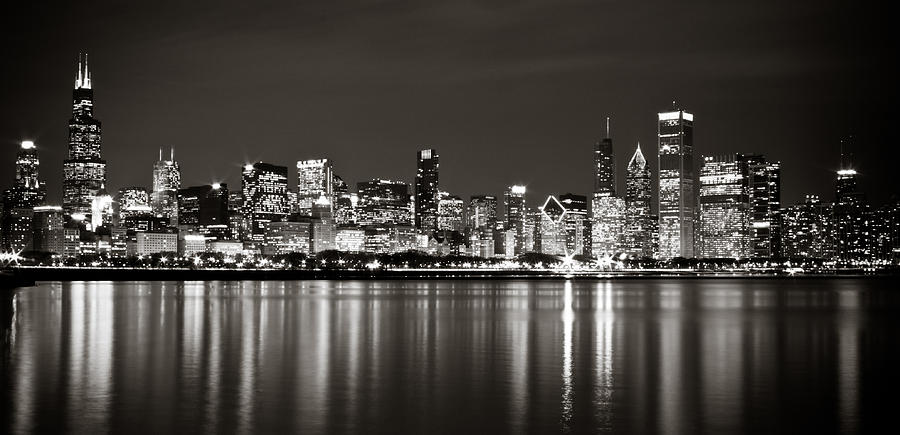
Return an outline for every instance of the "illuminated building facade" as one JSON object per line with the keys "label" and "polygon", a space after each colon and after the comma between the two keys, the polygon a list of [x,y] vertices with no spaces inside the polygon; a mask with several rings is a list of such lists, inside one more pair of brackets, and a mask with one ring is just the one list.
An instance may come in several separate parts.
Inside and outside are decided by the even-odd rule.
{"label": "illuminated building facade", "polygon": [[414,221],[409,206],[409,185],[403,182],[380,179],[373,180],[357,183],[358,199],[356,218],[358,224],[363,226],[392,224],[393,225],[411,225]]}
{"label": "illuminated building facade", "polygon": [[594,149],[594,193],[599,193],[608,196],[615,196],[615,163],[613,153],[613,145],[609,130],[609,119],[607,116],[606,121],[606,137],[596,142]]}
{"label": "illuminated building facade", "polygon": [[265,239],[267,223],[282,221],[289,213],[287,167],[259,162],[245,165],[242,174],[242,184],[243,202],[242,213],[245,224],[246,232],[244,240],[260,243]]}
{"label": "illuminated building facade", "polygon": [[508,188],[504,195],[504,203],[506,214],[506,228],[514,230],[516,235],[514,256],[531,251],[533,243],[529,243],[533,236],[529,235],[531,227],[528,224],[528,211],[526,201],[526,186],[522,185],[513,185]]}
{"label": "illuminated building facade", "polygon": [[298,209],[301,214],[309,215],[314,203],[318,200],[321,195],[325,195],[330,201],[333,197],[334,176],[332,162],[328,159],[314,159],[310,160],[297,161],[298,186],[297,191],[297,199]]}
{"label": "illuminated building facade", "polygon": [[842,169],[837,171],[834,209],[835,231],[835,253],[838,259],[845,261],[856,261],[871,260],[874,254],[873,249],[874,239],[871,233],[871,222],[872,216],[865,194],[858,191],[857,172],[849,163],[842,162]]}
{"label": "illuminated building facade", "polygon": [[745,155],[741,157],[746,162],[748,178],[748,196],[750,211],[749,231],[751,256],[765,258],[781,256],[781,228],[780,224],[781,196],[781,162],[768,162],[763,155]]}
{"label": "illuminated building facade", "polygon": [[833,207],[831,203],[822,203],[817,195],[806,195],[805,202],[785,208],[781,213],[782,237],[781,243],[783,254],[786,258],[802,258],[831,259],[834,255],[834,230]]}
{"label": "illuminated building facade", "polygon": [[142,187],[127,187],[119,189],[115,202],[118,211],[117,214],[118,222],[122,222],[129,217],[139,215],[152,213],[152,209],[149,205],[149,195],[146,189]]}
{"label": "illuminated building facade", "polygon": [[686,111],[676,109],[669,112],[658,113],[659,203],[659,256],[664,259],[679,257],[694,258],[694,215],[695,201],[694,190],[693,133],[694,115]]}
{"label": "illuminated building facade", "polygon": [[731,154],[722,156],[704,156],[700,172],[700,197],[699,256],[705,258],[745,258],[750,256],[751,252],[749,225],[750,225],[750,208],[748,188],[748,165],[742,155]]}
{"label": "illuminated building facade", "polygon": [[153,173],[153,184],[151,198],[151,205],[152,211],[156,216],[167,218],[172,226],[178,225],[178,206],[177,201],[178,191],[181,187],[181,175],[178,163],[174,159],[174,149],[170,150],[170,160],[163,160],[162,148],[160,149],[159,156],[159,160],[154,164]]}
{"label": "illuminated building facade", "polygon": [[592,202],[593,220],[591,228],[591,254],[596,257],[612,256],[625,250],[625,230],[627,222],[626,217],[626,201],[622,198],[608,195],[598,192],[593,195]]}
{"label": "illuminated building facade", "polygon": [[551,194],[540,208],[541,221],[540,222],[540,252],[545,254],[556,255],[567,255],[567,247],[566,208]]}
{"label": "illuminated building facade", "polygon": [[439,192],[438,211],[438,231],[456,231],[461,232],[464,226],[463,219],[465,205],[463,199],[457,196],[444,192]]}
{"label": "illuminated building facade", "polygon": [[558,200],[565,210],[566,252],[570,254],[581,255],[590,254],[591,238],[590,227],[591,229],[590,221],[588,214],[587,198],[582,195],[578,195],[570,193],[560,194]]}
{"label": "illuminated building facade", "polygon": [[68,215],[76,214],[90,216],[93,199],[106,184],[106,161],[101,158],[101,122],[93,117],[93,95],[91,77],[88,67],[87,56],[79,59],[73,95],[73,110],[68,129],[68,157],[64,162],[63,193],[63,208]]}
{"label": "illuminated building facade", "polygon": [[2,205],[0,215],[0,248],[5,250],[22,251],[32,249],[32,219],[35,207],[42,205],[46,195],[44,183],[39,179],[39,161],[34,143],[30,141],[22,141],[17,154],[13,186],[3,192]]}
{"label": "illuminated building facade", "polygon": [[654,253],[653,221],[651,208],[652,194],[652,181],[650,167],[643,154],[639,143],[626,168],[625,191],[625,222],[623,252],[629,255],[637,257],[652,257]]}
{"label": "illuminated building facade", "polygon": [[64,232],[65,216],[62,207],[58,206],[38,206],[33,209],[32,231],[33,248],[35,251],[48,252],[56,254],[63,254],[64,250]]}
{"label": "illuminated building facade", "polygon": [[437,231],[437,225],[439,193],[439,156],[435,149],[426,149],[417,152],[417,171],[415,179],[415,227],[427,232]]}
{"label": "illuminated building facade", "polygon": [[204,235],[222,239],[230,237],[228,213],[228,202],[229,192],[226,183],[215,183],[211,185],[195,186],[179,189],[178,194],[178,227],[187,229],[196,230]]}
{"label": "illuminated building facade", "polygon": [[272,221],[264,224],[265,231],[264,238],[265,245],[262,252],[267,255],[278,255],[292,253],[310,254],[311,226],[309,221],[294,222],[286,221]]}
{"label": "illuminated building facade", "polygon": [[475,229],[485,227],[494,228],[497,222],[497,208],[498,204],[497,197],[492,195],[472,195],[467,208],[467,227]]}

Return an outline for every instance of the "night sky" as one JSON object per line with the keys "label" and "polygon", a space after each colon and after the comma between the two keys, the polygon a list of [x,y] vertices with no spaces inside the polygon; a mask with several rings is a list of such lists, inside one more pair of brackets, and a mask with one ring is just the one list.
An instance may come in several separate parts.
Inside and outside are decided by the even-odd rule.
{"label": "night sky", "polygon": [[841,136],[855,135],[854,155],[863,188],[877,205],[898,192],[896,138],[891,134],[898,119],[897,40],[890,32],[893,15],[874,2],[797,0],[628,2],[558,1],[424,2],[415,1],[301,2],[142,2],[19,2],[4,6],[0,114],[0,186],[10,186],[19,141],[36,140],[51,203],[61,203],[61,180],[77,55],[88,51],[95,94],[95,116],[103,122],[103,156],[108,161],[109,191],[130,185],[151,186],[151,169],[160,146],[174,146],[185,186],[223,181],[237,190],[241,164],[258,160],[289,166],[293,185],[297,159],[333,158],[336,172],[351,183],[376,177],[413,181],[416,150],[433,146],[441,155],[440,187],[456,195],[501,194],[506,185],[526,183],[533,206],[551,193],[592,191],[592,144],[604,134],[606,116],[611,116],[620,191],[626,164],[639,140],[656,174],[656,112],[670,108],[672,100],[695,114],[695,156],[735,152],[762,153],[783,163],[783,203],[792,204],[811,192],[831,201]]}

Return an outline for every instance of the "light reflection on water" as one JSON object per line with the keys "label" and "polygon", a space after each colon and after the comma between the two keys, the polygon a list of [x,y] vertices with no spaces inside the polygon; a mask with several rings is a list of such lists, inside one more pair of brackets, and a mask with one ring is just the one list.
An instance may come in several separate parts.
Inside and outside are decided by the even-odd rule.
{"label": "light reflection on water", "polygon": [[5,332],[3,376],[4,432],[289,432],[328,433],[359,432],[456,433],[463,432],[617,432],[663,433],[856,432],[889,415],[878,394],[888,391],[878,376],[897,364],[886,350],[898,346],[898,299],[892,282],[880,280],[638,280],[630,281],[388,281],[48,283],[4,294],[2,317]]}

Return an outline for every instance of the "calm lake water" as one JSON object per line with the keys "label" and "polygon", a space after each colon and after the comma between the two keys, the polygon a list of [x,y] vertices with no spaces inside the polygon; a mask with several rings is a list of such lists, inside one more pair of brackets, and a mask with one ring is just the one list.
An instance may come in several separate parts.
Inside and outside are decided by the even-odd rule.
{"label": "calm lake water", "polygon": [[894,355],[900,344],[900,288],[897,281],[880,279],[738,280],[669,280],[599,281],[384,281],[47,283],[3,293],[2,432],[155,433],[249,432],[288,433],[593,433],[852,433],[896,427],[898,358]]}

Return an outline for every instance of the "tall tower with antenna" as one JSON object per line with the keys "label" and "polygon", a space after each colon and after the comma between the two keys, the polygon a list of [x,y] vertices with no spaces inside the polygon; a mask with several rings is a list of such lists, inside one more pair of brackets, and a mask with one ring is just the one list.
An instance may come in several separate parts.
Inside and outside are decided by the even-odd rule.
{"label": "tall tower with antenna", "polygon": [[63,207],[66,214],[87,218],[91,215],[93,198],[105,187],[107,175],[106,161],[101,157],[101,122],[93,117],[93,99],[92,80],[87,55],[79,55],[73,93],[73,108],[68,127],[68,157],[64,162],[63,193]]}
{"label": "tall tower with antenna", "polygon": [[178,206],[177,197],[178,191],[181,187],[181,175],[179,165],[174,159],[174,148],[170,148],[170,159],[165,160],[163,156],[163,151],[160,147],[158,160],[154,165],[153,169],[152,192],[150,198],[152,211],[158,217],[163,217],[169,220],[170,225],[175,226],[178,222]]}
{"label": "tall tower with antenna", "polygon": [[595,143],[594,150],[594,193],[603,196],[615,196],[615,166],[613,154],[613,146],[610,134],[610,118],[606,116],[606,133],[605,138],[599,140]]}

